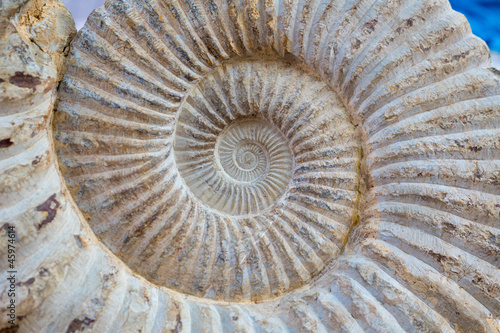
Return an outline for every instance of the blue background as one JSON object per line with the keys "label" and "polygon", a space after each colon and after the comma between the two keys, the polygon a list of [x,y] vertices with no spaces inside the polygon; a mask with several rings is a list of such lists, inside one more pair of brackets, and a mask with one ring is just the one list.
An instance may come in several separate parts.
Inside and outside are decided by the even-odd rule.
{"label": "blue background", "polygon": [[498,52],[500,52],[500,0],[450,0],[453,9],[464,14],[467,18],[471,25],[472,30],[474,34],[480,37],[487,42],[491,50]]}

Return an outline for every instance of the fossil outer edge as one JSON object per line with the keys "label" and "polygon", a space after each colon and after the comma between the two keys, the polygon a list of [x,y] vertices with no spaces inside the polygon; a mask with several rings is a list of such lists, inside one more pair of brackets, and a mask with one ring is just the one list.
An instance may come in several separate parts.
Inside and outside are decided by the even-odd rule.
{"label": "fossil outer edge", "polygon": [[[72,199],[61,174],[67,171],[57,160],[50,121],[58,76],[64,69],[59,60],[72,29],[63,8],[57,0],[45,3],[43,16],[32,2],[3,2],[2,25],[8,27],[0,42],[2,64],[13,60],[12,67],[2,68],[0,85],[2,94],[0,166],[2,242],[8,225],[16,225],[18,241],[18,323],[22,332],[94,331],[255,332],[359,332],[364,331],[387,332],[498,332],[499,302],[500,182],[499,75],[490,67],[487,45],[472,34],[465,17],[452,11],[447,1],[345,1],[244,1],[240,2],[192,1],[110,1],[93,13],[74,41],[68,61],[69,70],[58,92],[89,103],[85,116],[98,104],[143,116],[160,117],[160,109],[180,103],[188,85],[200,81],[211,70],[236,57],[286,59],[327,84],[343,100],[353,123],[359,128],[362,149],[359,215],[342,254],[308,285],[261,304],[246,302],[230,304],[185,295],[152,284],[132,271],[96,237]],[[112,126],[117,134],[131,124],[111,120],[101,126]],[[78,86],[87,75],[95,80],[87,87]],[[2,304],[6,299],[7,281],[2,278]],[[0,325],[7,327],[4,308]],[[136,89],[139,84],[150,85],[145,91]],[[108,74],[119,70],[120,76]]]}

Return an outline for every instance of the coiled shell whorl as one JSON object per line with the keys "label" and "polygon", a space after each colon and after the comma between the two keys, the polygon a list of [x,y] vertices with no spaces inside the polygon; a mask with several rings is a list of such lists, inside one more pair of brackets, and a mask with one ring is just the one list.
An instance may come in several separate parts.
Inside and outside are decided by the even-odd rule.
{"label": "coiled shell whorl", "polygon": [[[113,116],[84,107],[89,102],[86,89],[93,87],[68,74],[61,96],[56,122],[56,137],[65,147],[59,150],[68,186],[73,187],[77,204],[90,217],[89,223],[104,243],[132,268],[153,282],[196,296],[233,301],[260,300],[287,292],[308,282],[340,253],[357,213],[359,196],[361,143],[341,101],[322,81],[278,60],[260,61],[244,60],[236,63],[222,64],[190,90],[177,112],[155,115],[164,119],[165,126],[143,127],[141,132],[115,129],[116,119],[125,124],[139,121],[118,110],[107,109]],[[74,92],[82,93],[80,100]]]}
{"label": "coiled shell whorl", "polygon": [[[19,203],[2,209],[2,215],[15,220],[24,249],[20,259],[29,292],[21,300],[24,331],[72,331],[88,329],[100,332],[130,331],[219,332],[498,332],[500,304],[500,75],[491,68],[486,44],[471,34],[469,23],[443,0],[359,0],[275,1],[109,0],[93,13],[72,43],[66,74],[59,88],[52,129],[45,122],[41,139],[13,145],[0,165],[3,175],[21,161],[37,171],[25,182],[10,186]],[[47,150],[44,167],[30,163],[32,158]],[[33,224],[20,225],[25,216],[32,216]],[[27,187],[44,182],[36,194]],[[57,310],[36,311],[57,303]]]}

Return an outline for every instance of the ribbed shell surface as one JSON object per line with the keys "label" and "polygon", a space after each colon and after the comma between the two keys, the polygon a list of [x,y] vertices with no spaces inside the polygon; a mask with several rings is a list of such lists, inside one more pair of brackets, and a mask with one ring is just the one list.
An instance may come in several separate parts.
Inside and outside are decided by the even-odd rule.
{"label": "ribbed shell surface", "polygon": [[[20,221],[38,206],[35,221],[20,228],[22,273],[38,281],[27,289],[38,295],[35,311],[27,311],[23,331],[67,331],[77,319],[81,327],[100,332],[133,331],[162,332],[498,332],[500,307],[500,75],[490,65],[488,49],[484,42],[472,35],[465,17],[453,11],[447,1],[347,0],[259,0],[223,1],[113,0],[94,12],[71,45],[67,74],[61,84],[53,131],[46,123],[40,139],[22,147],[14,145],[0,166],[3,172],[47,150],[47,162],[31,182],[49,184],[36,194],[20,182],[13,195],[20,203],[2,209],[2,215]],[[211,183],[209,196],[190,175],[189,162],[200,169],[199,180],[217,179],[204,168],[220,163],[220,181],[250,188],[247,196]],[[276,176],[273,195],[256,194],[257,183],[270,174],[269,147],[280,147],[280,176]],[[42,204],[51,198],[48,207],[57,211],[51,223],[37,229],[44,217]],[[219,201],[236,197],[246,201],[244,208]],[[257,128],[277,141],[256,140]],[[211,157],[204,166],[204,153]],[[19,300],[28,304],[30,295]]]}

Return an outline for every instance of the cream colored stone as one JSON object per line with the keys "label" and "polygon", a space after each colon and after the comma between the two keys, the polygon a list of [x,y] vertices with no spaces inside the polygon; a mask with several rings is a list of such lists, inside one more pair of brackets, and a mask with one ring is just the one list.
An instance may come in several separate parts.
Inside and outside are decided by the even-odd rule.
{"label": "cream colored stone", "polygon": [[[0,132],[0,253],[6,258],[6,226],[17,226],[18,322],[20,332],[499,332],[500,307],[500,75],[490,67],[489,51],[483,41],[472,35],[467,21],[443,0],[289,1],[214,1],[110,0],[93,14],[71,45],[67,72],[59,88],[55,111],[57,81],[65,70],[62,60],[75,30],[65,9],[58,1],[2,1],[0,60],[1,95]],[[7,281],[2,276],[0,302],[7,303]],[[0,328],[8,328],[3,306]]]}

